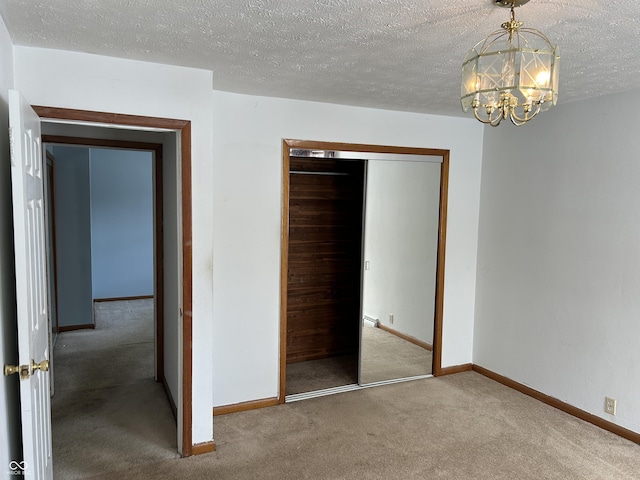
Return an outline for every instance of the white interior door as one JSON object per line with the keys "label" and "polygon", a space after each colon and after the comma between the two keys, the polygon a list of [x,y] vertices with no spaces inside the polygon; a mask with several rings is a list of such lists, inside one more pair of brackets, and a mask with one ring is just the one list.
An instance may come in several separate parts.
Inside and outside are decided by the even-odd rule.
{"label": "white interior door", "polygon": [[51,423],[48,363],[49,355],[49,332],[46,248],[44,189],[45,173],[43,167],[39,117],[17,91],[10,90],[9,97],[11,162],[13,201],[16,280],[18,345],[19,353],[21,412],[24,462],[21,466],[25,477],[33,479],[52,479]]}

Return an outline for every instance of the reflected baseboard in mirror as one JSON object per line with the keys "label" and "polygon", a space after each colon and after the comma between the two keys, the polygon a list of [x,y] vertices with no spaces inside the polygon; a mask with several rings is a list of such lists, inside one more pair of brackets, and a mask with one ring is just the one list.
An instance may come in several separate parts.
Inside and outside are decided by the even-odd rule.
{"label": "reflected baseboard in mirror", "polygon": [[411,377],[432,374],[432,351],[414,344],[382,329],[365,323],[363,329],[362,360],[360,378],[360,384],[366,384],[380,382],[394,379]]}

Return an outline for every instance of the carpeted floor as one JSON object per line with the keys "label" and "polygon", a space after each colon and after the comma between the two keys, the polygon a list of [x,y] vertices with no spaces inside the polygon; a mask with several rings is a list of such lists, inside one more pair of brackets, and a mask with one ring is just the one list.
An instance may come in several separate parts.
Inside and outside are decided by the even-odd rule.
{"label": "carpeted floor", "polygon": [[176,427],[163,387],[153,380],[154,346],[153,321],[153,300],[140,300],[96,303],[96,329],[59,333],[54,352],[54,373],[55,393],[52,399],[52,422],[54,478],[64,480],[90,477],[98,473],[171,458],[177,458]]}
{"label": "carpeted floor", "polygon": [[[54,400],[54,477],[60,479],[89,478],[96,480],[136,479],[297,480],[479,479],[506,480],[640,480],[640,446],[575,418],[473,372],[394,384],[215,417],[214,428],[217,452],[181,459],[175,453],[175,427],[165,397],[153,388],[160,387],[149,378],[127,378],[127,384],[106,386],[92,375],[83,373],[86,384],[61,378],[55,382],[59,389]],[[75,340],[82,347],[92,343],[90,331],[61,335],[56,346],[58,376],[64,376],[64,353]],[[94,343],[99,352],[109,348],[100,341]],[[114,371],[112,379],[121,379]]]}
{"label": "carpeted floor", "polygon": [[[401,378],[430,374],[432,370],[432,356],[430,351],[417,346],[381,329],[366,325],[363,329],[363,338],[361,376],[361,384],[365,384]],[[287,365],[286,379],[286,394],[291,395],[358,383],[358,355],[349,355],[324,359],[293,363]]]}
{"label": "carpeted floor", "polygon": [[383,386],[261,409],[215,417],[214,428],[218,451],[184,459],[158,461],[120,469],[114,468],[94,478],[99,480],[124,479],[151,480],[175,479],[262,480],[387,480],[391,479],[502,480],[625,480],[640,479],[640,446],[577,419],[501,385],[473,372]]}

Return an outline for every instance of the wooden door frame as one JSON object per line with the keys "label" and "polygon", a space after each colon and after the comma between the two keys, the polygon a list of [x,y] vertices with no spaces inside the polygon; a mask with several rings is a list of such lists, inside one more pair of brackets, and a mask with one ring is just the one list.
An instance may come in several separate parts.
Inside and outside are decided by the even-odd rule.
{"label": "wooden door frame", "polygon": [[[140,116],[41,106],[31,106],[42,120],[52,119],[73,122],[83,122],[94,124],[128,126],[133,130],[143,128],[151,128],[177,132],[180,138],[181,207],[182,235],[182,337],[182,409],[178,413],[182,420],[182,443],[179,448],[183,457],[195,454],[192,439],[192,277],[192,198],[191,175],[191,122],[187,120]],[[156,174],[162,171],[161,162],[155,162]],[[163,229],[161,224],[155,228]],[[160,209],[162,206],[162,199],[160,199]],[[158,235],[160,240],[162,242],[162,235]],[[156,202],[158,192],[156,188]]]}
{"label": "wooden door frame", "polygon": [[[58,280],[56,242],[55,213],[55,158],[50,152],[45,151],[44,168],[47,172],[46,178],[47,186],[49,190],[49,197],[44,199],[49,201],[49,205],[46,212],[51,214],[48,217],[48,221],[51,225],[50,232],[47,224],[47,236],[51,233],[51,261],[53,265],[53,278],[54,284],[52,293],[50,287],[50,296],[53,296],[55,303],[55,325],[54,325],[56,336],[59,332],[58,319]],[[49,173],[49,165],[51,169]],[[51,306],[51,300],[49,302]]]}
{"label": "wooden door frame", "polygon": [[437,156],[442,158],[440,176],[438,241],[436,271],[435,306],[432,361],[432,372],[434,376],[442,375],[442,341],[444,294],[444,284],[448,195],[449,167],[450,150],[408,147],[386,146],[363,144],[355,144],[287,139],[282,139],[282,210],[280,290],[280,345],[279,386],[278,403],[283,404],[286,398],[286,358],[287,322],[289,222],[289,207],[290,185],[289,180],[290,158],[290,148],[302,149],[376,153],[402,154],[431,156]]}

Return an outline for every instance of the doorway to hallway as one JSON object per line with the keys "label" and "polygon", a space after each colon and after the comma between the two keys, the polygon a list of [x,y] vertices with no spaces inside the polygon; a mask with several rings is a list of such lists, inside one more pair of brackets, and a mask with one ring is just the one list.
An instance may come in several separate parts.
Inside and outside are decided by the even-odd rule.
{"label": "doorway to hallway", "polygon": [[[166,361],[155,362],[156,379],[162,382],[174,401],[177,424],[177,449],[184,456],[209,451],[215,445],[203,444],[195,447],[192,443],[191,338],[192,309],[191,262],[191,127],[190,121],[107,113],[34,106],[36,113],[49,128],[44,130],[46,135],[100,138],[106,142],[116,139],[137,143],[150,141],[162,144],[164,152],[161,159],[156,155],[155,182],[164,179],[161,189],[156,189],[155,229],[156,235],[156,251],[164,251],[164,257],[154,259],[156,268],[154,291],[156,316],[165,320],[156,324],[163,330],[164,340],[156,333],[156,351],[163,351]],[[80,136],[78,130],[84,131]]]}
{"label": "doorway to hallway", "polygon": [[177,455],[175,407],[171,392],[161,373],[156,378],[155,364],[164,369],[164,319],[162,313],[163,290],[157,288],[156,276],[162,272],[163,250],[154,233],[154,224],[162,225],[162,214],[154,203],[162,204],[162,176],[153,174],[155,165],[162,161],[162,144],[134,144],[96,139],[42,135],[50,169],[48,198],[51,204],[49,219],[52,249],[50,284],[51,311],[56,311],[52,334],[57,332],[50,359],[55,372],[52,377],[52,421],[54,477],[63,479],[80,473],[87,476],[100,473],[99,465],[92,462],[92,455],[78,455],[77,443],[81,442],[89,452],[101,452],[97,459],[120,456],[122,465],[149,452]]}

